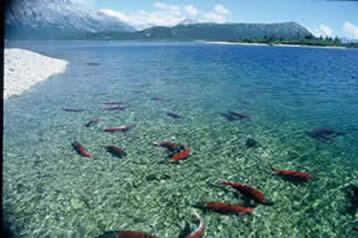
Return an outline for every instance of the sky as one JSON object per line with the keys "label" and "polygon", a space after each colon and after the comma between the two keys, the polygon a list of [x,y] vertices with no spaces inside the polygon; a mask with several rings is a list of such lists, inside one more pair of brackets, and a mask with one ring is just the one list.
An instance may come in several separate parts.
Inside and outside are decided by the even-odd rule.
{"label": "sky", "polygon": [[184,19],[190,19],[196,22],[215,22],[219,23],[234,22],[257,23],[265,23],[295,21],[308,29],[316,35],[328,36],[332,37],[336,36],[348,38],[358,39],[358,1],[349,0],[160,0],[79,0],[97,9],[102,12],[115,17],[134,26],[138,29],[142,29],[154,25],[172,26],[177,24]]}

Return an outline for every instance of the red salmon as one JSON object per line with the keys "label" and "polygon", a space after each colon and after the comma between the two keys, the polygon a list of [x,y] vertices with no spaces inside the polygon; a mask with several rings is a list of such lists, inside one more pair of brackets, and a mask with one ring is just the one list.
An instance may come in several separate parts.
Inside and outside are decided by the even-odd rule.
{"label": "red salmon", "polygon": [[105,108],[105,110],[111,111],[124,110],[128,108],[126,107],[116,106],[118,107]]}
{"label": "red salmon", "polygon": [[116,238],[159,238],[159,237],[142,232],[134,231],[130,231],[126,230],[128,231],[119,231],[117,234]]}
{"label": "red salmon", "polygon": [[125,157],[127,154],[123,149],[112,145],[108,145],[110,146],[105,146],[106,150],[113,155],[120,158]]}
{"label": "red salmon", "polygon": [[192,147],[188,147],[187,149],[182,150],[179,152],[173,155],[170,159],[170,161],[174,162],[177,161],[183,160],[187,158],[189,154],[192,150]]}
{"label": "red salmon", "polygon": [[192,232],[186,236],[184,237],[187,238],[202,238],[204,235],[206,226],[203,219],[195,212],[195,214],[194,214],[200,222],[199,226]]}
{"label": "red salmon", "polygon": [[290,170],[282,170],[271,167],[274,172],[281,176],[289,178],[294,179],[305,181],[309,180],[310,179],[314,177],[310,174],[310,173],[298,171]]}
{"label": "red salmon", "polygon": [[268,205],[273,205],[273,202],[270,201],[266,199],[264,193],[253,187],[235,182],[225,180],[221,183],[224,185],[230,186],[234,188],[247,197],[254,200],[255,202]]}
{"label": "red salmon", "polygon": [[123,125],[123,126],[111,128],[104,129],[103,131],[106,132],[114,133],[115,132],[126,132],[133,127],[135,126],[133,125]]}
{"label": "red salmon", "polygon": [[76,141],[71,144],[78,154],[79,154],[85,157],[91,157],[91,154],[78,142]]}
{"label": "red salmon", "polygon": [[255,209],[256,208],[244,207],[238,204],[232,204],[221,202],[208,202],[205,207],[205,208],[209,209],[222,213],[236,213],[234,214],[241,213],[252,213]]}

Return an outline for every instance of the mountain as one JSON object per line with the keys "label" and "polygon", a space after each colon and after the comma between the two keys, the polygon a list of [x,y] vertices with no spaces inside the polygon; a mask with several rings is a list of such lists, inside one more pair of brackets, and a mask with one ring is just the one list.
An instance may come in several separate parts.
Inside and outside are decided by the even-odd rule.
{"label": "mountain", "polygon": [[118,34],[114,32],[102,34],[93,34],[88,37],[93,37],[98,39],[105,38],[123,40],[166,40],[189,41],[195,40],[216,41],[236,41],[250,39],[269,39],[292,40],[298,40],[308,38],[314,38],[314,35],[305,28],[294,22],[288,22],[284,23],[262,24],[233,23],[225,24],[208,23],[186,24],[179,24],[173,27],[163,27],[159,26],[153,27],[140,31],[128,33]]}
{"label": "mountain", "polygon": [[136,29],[120,21],[116,18],[107,15],[101,12],[87,8],[74,0],[13,0],[6,10],[5,27],[5,37],[8,39],[57,39],[76,38],[88,33],[98,33],[111,31],[122,32],[130,32]]}
{"label": "mountain", "polygon": [[184,19],[177,24],[179,25],[185,25],[196,24],[199,22],[195,19],[186,18]]}
{"label": "mountain", "polygon": [[197,40],[216,41],[235,41],[244,40],[267,39],[296,40],[315,37],[307,29],[294,22],[266,24],[257,24],[235,23],[224,24],[208,23],[198,23],[194,20],[190,19],[183,19],[178,25],[171,27],[154,26],[143,30],[137,31],[132,27],[113,16],[104,12],[91,9],[79,4],[80,0],[13,0],[11,5],[6,9],[5,28],[5,39],[105,39],[128,40],[164,40],[187,41]]}
{"label": "mountain", "polygon": [[145,38],[158,39],[194,40],[219,40],[224,41],[241,40],[246,38],[250,39],[267,37],[289,39],[296,39],[303,38],[311,34],[310,32],[298,24],[293,22],[287,23],[263,24],[246,24],[242,23],[222,24],[209,23],[189,24],[185,25],[181,24],[170,28],[164,27],[156,27],[150,28],[138,33],[134,33]]}

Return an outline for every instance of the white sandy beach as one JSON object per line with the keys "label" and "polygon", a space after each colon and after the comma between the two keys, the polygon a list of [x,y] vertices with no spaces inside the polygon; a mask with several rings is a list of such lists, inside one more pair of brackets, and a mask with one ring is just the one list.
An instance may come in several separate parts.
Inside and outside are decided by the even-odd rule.
{"label": "white sandy beach", "polygon": [[43,81],[56,74],[64,72],[67,66],[68,62],[64,60],[48,57],[28,50],[20,49],[12,48],[14,49],[5,49],[4,54],[4,100],[11,96],[19,95],[41,81]]}
{"label": "white sandy beach", "polygon": [[214,44],[231,45],[239,45],[256,46],[269,46],[269,44],[263,43],[253,43],[237,42],[221,41],[202,41],[205,43],[210,44]]}
{"label": "white sandy beach", "polygon": [[275,44],[272,46],[285,47],[298,47],[315,48],[332,49],[345,49],[348,47],[340,46],[321,46],[309,45],[305,45],[289,44]]}
{"label": "white sandy beach", "polygon": [[275,44],[257,43],[253,43],[239,42],[235,42],[217,41],[203,41],[204,43],[211,44],[233,45],[237,45],[256,46],[266,46],[285,47],[291,47],[295,48],[299,47],[314,48],[333,49],[345,49],[348,47],[340,46],[323,46],[307,45],[289,44]]}

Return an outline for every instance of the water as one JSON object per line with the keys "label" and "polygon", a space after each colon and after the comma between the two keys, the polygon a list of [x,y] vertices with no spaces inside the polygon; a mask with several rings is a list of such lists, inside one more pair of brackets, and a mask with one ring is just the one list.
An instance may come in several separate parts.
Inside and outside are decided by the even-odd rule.
{"label": "water", "polygon": [[[268,198],[274,202],[273,206],[259,205],[252,215],[226,215],[198,210],[207,224],[206,237],[351,237],[358,224],[357,216],[348,212],[347,185],[358,184],[358,130],[358,83],[358,51],[353,49],[294,48],[226,45],[212,45],[200,43],[147,43],[71,41],[61,42],[44,42],[7,42],[9,47],[21,47],[68,60],[70,64],[66,72],[36,86],[19,97],[9,99],[4,104],[3,201],[5,221],[17,237],[96,237],[106,231],[127,229],[144,231],[163,237],[177,237],[188,222],[193,230],[197,224],[192,217],[195,204],[208,201],[244,202],[242,197],[214,185],[222,178],[249,184],[262,190]],[[166,163],[169,154],[165,149],[152,146],[152,142],[168,140],[194,147],[190,157],[178,165]],[[269,167],[270,163],[278,168],[309,171],[315,179],[303,184],[292,183],[272,174]],[[352,132],[326,143],[311,138],[304,132],[319,127],[330,127],[342,132]],[[125,111],[104,111],[103,101],[127,101],[129,106]],[[116,159],[103,148],[112,144],[125,148],[127,159]],[[228,121],[221,115],[229,110],[241,112],[250,115],[250,120]],[[94,155],[90,158],[80,157],[70,146],[77,139]],[[127,133],[104,133],[102,129],[122,125],[136,125]],[[90,119],[102,118],[98,125],[88,128],[84,126]],[[259,143],[258,147],[248,148],[245,141],[251,137]],[[173,112],[183,116],[179,120],[168,117],[166,112]],[[62,108],[86,109],[84,112],[64,112]],[[161,97],[164,101],[154,101],[152,97]]]}

